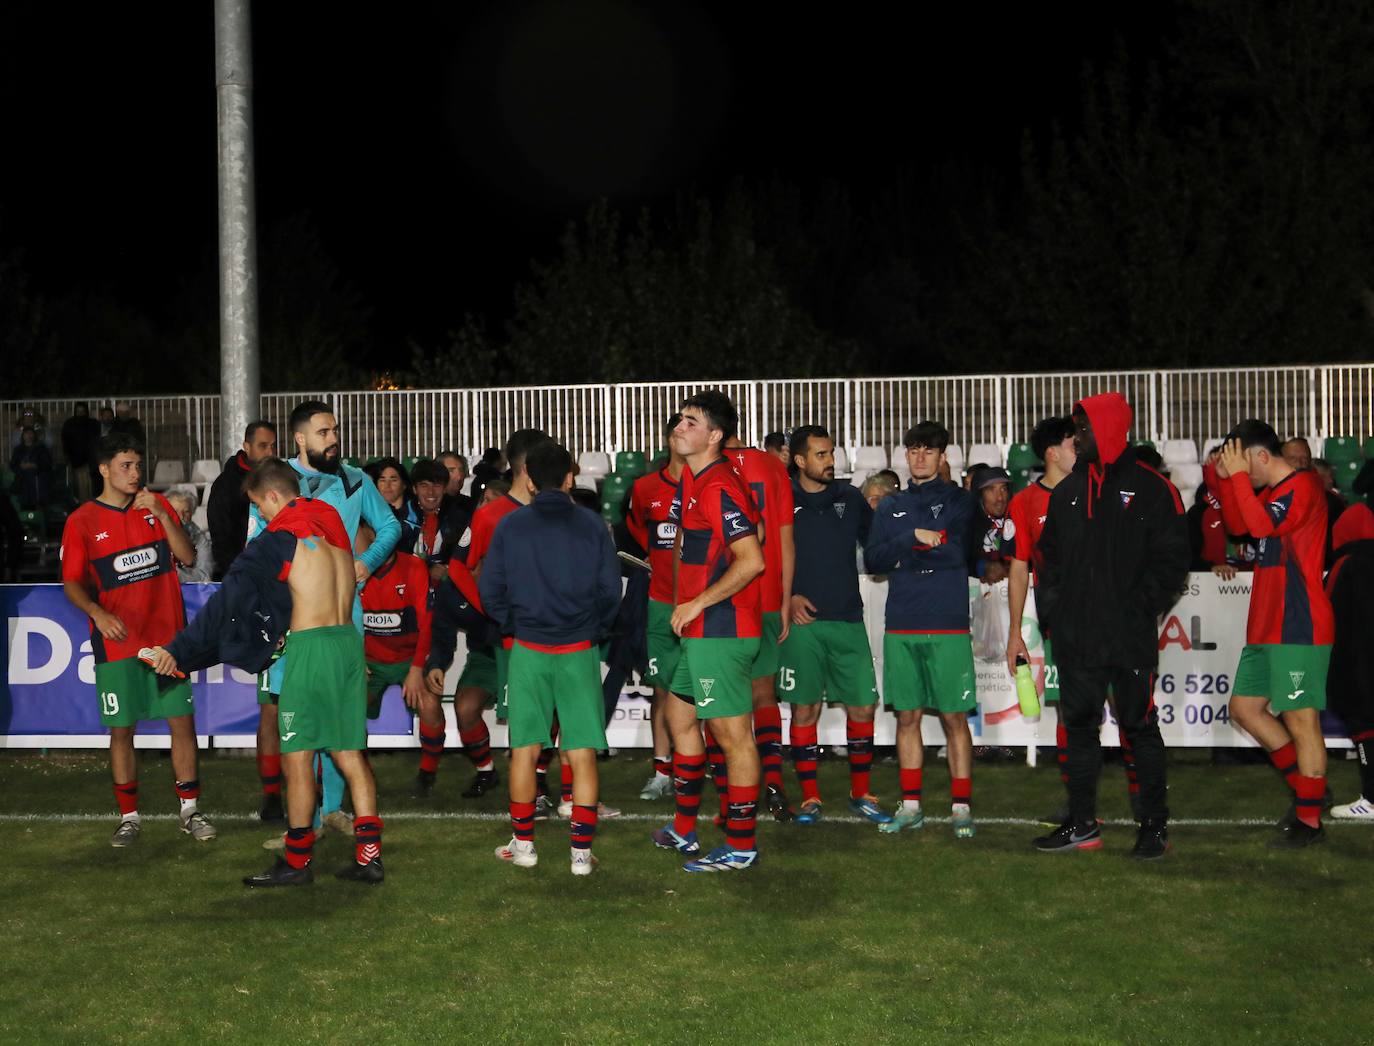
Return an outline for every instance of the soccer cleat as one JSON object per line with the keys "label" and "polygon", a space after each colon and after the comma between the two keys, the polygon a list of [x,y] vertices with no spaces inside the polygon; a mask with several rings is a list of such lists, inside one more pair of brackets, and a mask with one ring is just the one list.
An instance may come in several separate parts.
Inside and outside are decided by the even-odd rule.
{"label": "soccer cleat", "polygon": [[192,813],[188,817],[181,820],[180,828],[183,833],[188,834],[195,840],[199,842],[206,842],[214,840],[217,836],[217,830],[204,814],[197,811]]}
{"label": "soccer cleat", "polygon": [[495,855],[498,859],[518,867],[527,868],[536,866],[538,859],[533,841],[523,841],[513,837],[509,843],[495,848]]}
{"label": "soccer cleat", "polygon": [[783,791],[775,785],[767,785],[765,791],[765,802],[770,813],[778,823],[785,823],[793,819],[794,814]]}
{"label": "soccer cleat", "polygon": [[354,833],[353,820],[353,815],[341,810],[334,810],[322,817],[321,826],[318,834],[323,835],[327,831],[333,832],[351,837]]}
{"label": "soccer cleat", "polygon": [[314,878],[310,865],[298,869],[293,867],[283,858],[279,857],[273,865],[263,872],[253,876],[244,877],[242,881],[245,886],[253,888],[262,887],[275,887],[300,886],[312,883]]}
{"label": "soccer cleat", "polygon": [[591,854],[590,849],[571,848],[571,858],[570,869],[572,874],[576,876],[585,876],[590,875],[598,863],[597,859]]}
{"label": "soccer cleat", "polygon": [[285,823],[285,817],[281,794],[277,793],[264,794],[259,813],[259,820],[264,823]]}
{"label": "soccer cleat", "polygon": [[810,825],[820,822],[823,818],[823,802],[819,799],[808,799],[803,802],[795,820],[798,825]]}
{"label": "soccer cleat", "polygon": [[1129,793],[1128,797],[1132,817],[1138,824],[1142,824],[1145,819],[1142,813],[1142,808],[1141,797],[1139,793]]}
{"label": "soccer cleat", "polygon": [[686,863],[682,868],[688,872],[724,872],[745,870],[756,864],[758,859],[758,850],[739,851],[722,845],[713,850],[704,857]]}
{"label": "soccer cleat", "polygon": [[[1276,823],[1276,827],[1283,831],[1297,821],[1297,799],[1293,797],[1286,812]],[[1323,795],[1322,804],[1322,813],[1330,813],[1335,809],[1334,802],[1334,796],[1328,787]]]}
{"label": "soccer cleat", "polygon": [[1296,820],[1285,827],[1267,844],[1270,849],[1298,849],[1324,842],[1327,838],[1324,829],[1320,827],[1314,828],[1304,822]]}
{"label": "soccer cleat", "polygon": [[419,799],[431,799],[436,779],[436,775],[431,771],[420,770],[417,774],[412,787],[412,798]]}
{"label": "soccer cleat", "polygon": [[1094,819],[1086,822],[1075,822],[1067,820],[1054,831],[1033,840],[1034,847],[1041,852],[1066,852],[1078,850],[1095,850],[1101,847],[1101,833],[1099,823]]}
{"label": "soccer cleat", "polygon": [[471,785],[460,794],[462,798],[480,798],[499,784],[499,773],[494,770],[477,771]]}
{"label": "soccer cleat", "polygon": [[1071,815],[1066,801],[1061,806],[1051,813],[1039,818],[1038,823],[1046,827],[1056,828],[1070,820]]}
{"label": "soccer cleat", "polygon": [[860,797],[851,797],[849,804],[850,811],[876,824],[885,824],[893,820],[892,816],[881,809],[876,798],[870,794]]}
{"label": "soccer cleat", "polygon": [[545,821],[549,820],[551,816],[555,816],[557,812],[555,805],[547,794],[540,794],[536,796],[533,818],[536,821]]}
{"label": "soccer cleat", "polygon": [[130,846],[138,841],[141,830],[141,823],[138,819],[130,818],[121,821],[112,836],[111,841],[112,847],[121,848]]}
{"label": "soccer cleat", "polygon": [[920,830],[924,825],[925,819],[923,810],[918,809],[913,813],[904,812],[899,809],[891,819],[878,825],[878,830],[883,833],[895,834],[905,830]]}
{"label": "soccer cleat", "polygon": [[639,794],[641,800],[650,801],[665,798],[671,798],[674,794],[672,778],[655,772],[646,783]]}
{"label": "soccer cleat", "polygon": [[670,823],[661,828],[651,833],[651,840],[660,848],[675,850],[680,853],[689,855],[699,853],[700,847],[696,832],[690,832],[684,836],[677,834]]}
{"label": "soccer cleat", "polygon": [[1167,823],[1162,819],[1147,818],[1141,821],[1136,840],[1130,856],[1138,860],[1152,860],[1164,857],[1171,847],[1168,838]]}
{"label": "soccer cleat", "polygon": [[[598,820],[616,819],[622,815],[622,810],[598,802]],[[574,803],[570,801],[559,802],[557,809],[557,818],[564,820],[570,820]]]}
{"label": "soccer cleat", "polygon": [[951,816],[951,822],[954,834],[956,839],[972,839],[975,834],[975,825],[970,809],[966,806],[962,806],[953,810]]}
{"label": "soccer cleat", "polygon": [[1333,806],[1330,811],[1330,816],[1335,819],[1348,820],[1374,821],[1374,801],[1361,797],[1348,804]]}
{"label": "soccer cleat", "polygon": [[364,864],[360,864],[355,861],[336,873],[336,879],[356,881],[374,885],[384,882],[384,870],[380,856]]}

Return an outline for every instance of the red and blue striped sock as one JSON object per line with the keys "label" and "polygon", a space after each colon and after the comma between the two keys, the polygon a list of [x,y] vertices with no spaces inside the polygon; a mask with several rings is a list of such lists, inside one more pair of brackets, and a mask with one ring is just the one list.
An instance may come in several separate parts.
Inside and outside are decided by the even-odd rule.
{"label": "red and blue striped sock", "polygon": [[728,845],[734,850],[743,851],[751,851],[757,848],[755,832],[759,785],[748,786],[730,785],[729,790],[729,804],[725,832]]}
{"label": "red and blue striped sock", "polygon": [[685,756],[675,752],[674,757],[676,808],[673,826],[673,831],[682,837],[695,832],[706,765],[705,755]]}
{"label": "red and blue striped sock", "polygon": [[509,805],[514,837],[519,840],[533,843],[534,838],[534,818],[535,804],[531,802],[517,802],[512,800]]}
{"label": "red and blue striped sock", "polygon": [[790,727],[790,746],[795,772],[802,790],[803,803],[809,800],[820,800],[817,776],[818,746],[817,742],[818,728],[816,724],[808,726],[799,726],[793,721]]}
{"label": "red and blue striped sock", "polygon": [[439,761],[444,749],[445,741],[445,727],[441,725],[430,725],[420,722],[419,733],[421,752],[419,767],[421,772],[432,774],[437,772]]}
{"label": "red and blue striped sock", "polygon": [[1267,754],[1275,768],[1281,775],[1296,795],[1298,790],[1297,782],[1301,779],[1298,771],[1296,751],[1295,745],[1291,741]]}
{"label": "red and blue striped sock", "polygon": [[263,795],[280,794],[282,790],[281,756],[277,754],[259,754],[256,758],[256,762],[261,784]]}
{"label": "red and blue striped sock", "polygon": [[1322,803],[1326,790],[1326,779],[1324,775],[1312,777],[1300,775],[1296,776],[1296,815],[1298,820],[1312,828],[1320,828]]}
{"label": "red and blue striped sock", "polygon": [[722,820],[728,815],[728,781],[725,754],[715,739],[708,722],[704,727],[704,737],[706,748],[706,757],[710,766],[720,808],[720,815]]}
{"label": "red and blue striped sock", "polygon": [[121,783],[116,782],[113,786],[116,799],[121,815],[138,814],[138,792],[139,788],[138,779],[127,782]]}
{"label": "red and blue striped sock", "polygon": [[903,802],[919,804],[922,798],[923,774],[923,768],[910,769],[906,768],[899,768],[899,781]]}
{"label": "red and blue striped sock", "polygon": [[596,806],[574,805],[571,818],[571,845],[573,849],[587,850],[591,848],[596,832],[598,811]]}
{"label": "red and blue striped sock", "polygon": [[869,795],[871,788],[871,770],[875,724],[871,721],[861,722],[847,718],[846,735],[851,783],[851,798],[859,799]]}
{"label": "red and blue striped sock", "polygon": [[358,864],[364,865],[381,856],[382,819],[376,816],[359,816],[354,820],[355,838],[355,858]]}
{"label": "red and blue striped sock", "polygon": [[571,765],[565,758],[560,761],[561,791],[561,802],[570,804],[573,800],[573,770]]}
{"label": "red and blue striped sock", "polygon": [[768,705],[754,711],[753,724],[756,746],[761,763],[763,784],[782,790],[783,786],[782,769],[782,732],[780,707],[776,705]]}
{"label": "red and blue striped sock", "polygon": [[312,827],[296,828],[288,828],[285,837],[285,859],[290,867],[294,869],[301,869],[307,866],[312,858],[315,833]]}

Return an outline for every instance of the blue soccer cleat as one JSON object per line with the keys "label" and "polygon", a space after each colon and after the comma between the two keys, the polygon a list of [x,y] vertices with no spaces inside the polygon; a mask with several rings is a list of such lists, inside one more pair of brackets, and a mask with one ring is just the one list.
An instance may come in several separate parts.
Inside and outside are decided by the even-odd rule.
{"label": "blue soccer cleat", "polygon": [[876,798],[870,794],[865,796],[851,799],[849,803],[849,809],[854,813],[859,815],[876,824],[886,824],[893,820],[892,816],[881,809]]}
{"label": "blue soccer cleat", "polygon": [[795,818],[795,822],[799,825],[811,825],[817,823],[823,819],[823,806],[820,799],[807,799],[802,804],[800,809]]}
{"label": "blue soccer cleat", "polygon": [[722,846],[713,850],[703,858],[686,863],[683,867],[686,872],[724,872],[745,870],[756,864],[758,859],[758,850],[739,851],[731,849],[727,846]]}
{"label": "blue soccer cleat", "polygon": [[698,853],[701,848],[695,831],[684,836],[677,834],[670,823],[651,833],[651,838],[655,845],[661,848],[675,850],[680,853],[689,855]]}

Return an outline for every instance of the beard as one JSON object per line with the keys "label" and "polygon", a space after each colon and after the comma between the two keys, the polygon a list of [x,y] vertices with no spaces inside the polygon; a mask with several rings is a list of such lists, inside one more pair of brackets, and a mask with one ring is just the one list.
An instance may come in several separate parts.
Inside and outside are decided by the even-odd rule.
{"label": "beard", "polygon": [[329,451],[319,452],[305,450],[307,461],[311,468],[323,473],[336,474],[340,471],[341,461],[342,460],[337,447],[334,447],[331,455]]}

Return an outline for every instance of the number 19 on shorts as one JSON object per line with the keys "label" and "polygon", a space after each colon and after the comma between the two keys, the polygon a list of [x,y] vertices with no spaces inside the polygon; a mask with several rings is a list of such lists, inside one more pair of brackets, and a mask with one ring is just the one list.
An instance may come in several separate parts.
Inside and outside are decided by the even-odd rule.
{"label": "number 19 on shorts", "polygon": [[114,692],[110,692],[100,691],[100,698],[102,715],[109,717],[118,716],[120,707],[118,695]]}

